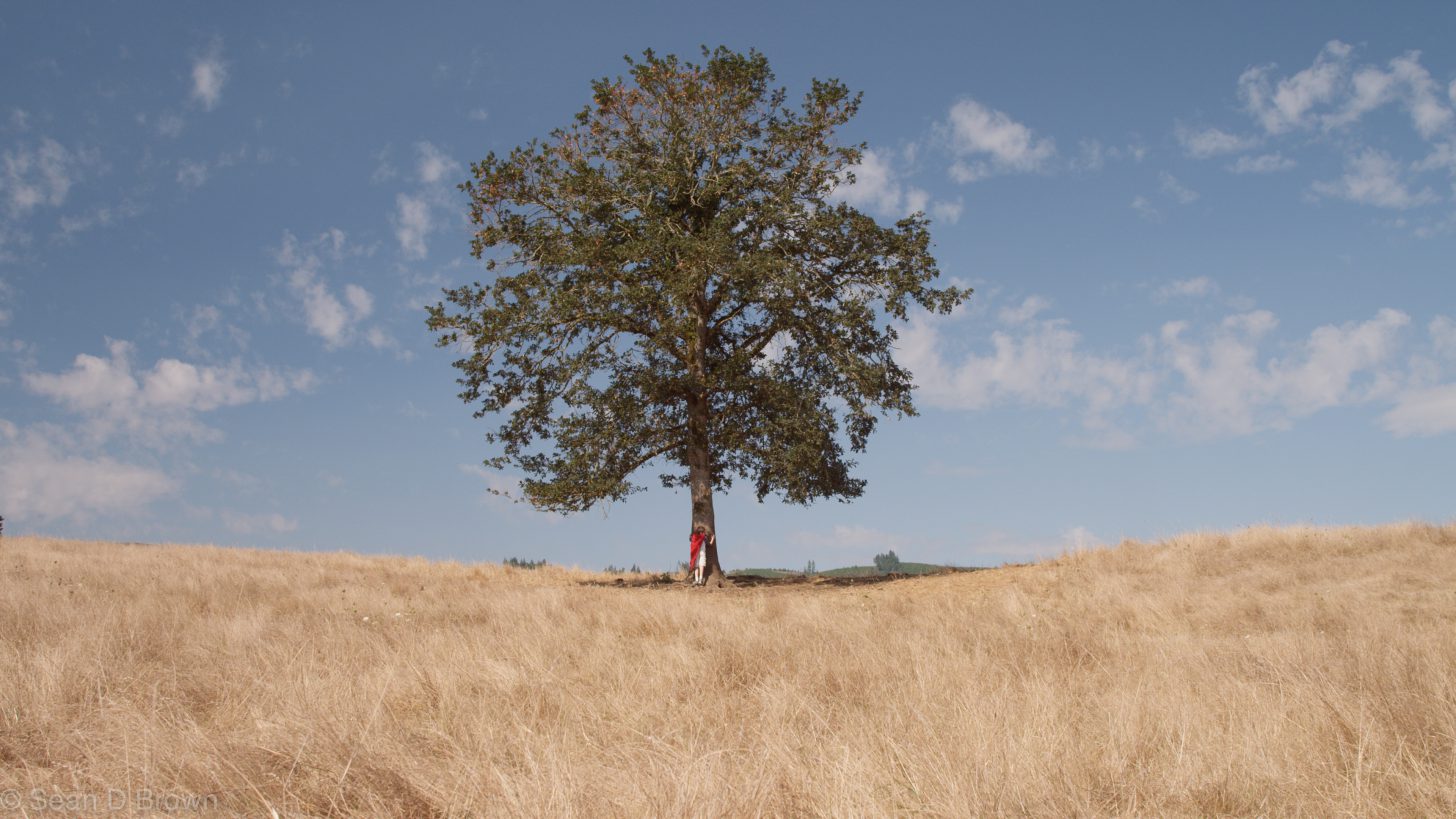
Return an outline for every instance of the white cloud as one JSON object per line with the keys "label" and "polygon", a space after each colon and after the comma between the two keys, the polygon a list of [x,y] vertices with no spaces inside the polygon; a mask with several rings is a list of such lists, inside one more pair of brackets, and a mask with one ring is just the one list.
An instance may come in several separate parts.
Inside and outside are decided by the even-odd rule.
{"label": "white cloud", "polygon": [[375,326],[368,329],[364,336],[365,342],[375,350],[394,352],[397,358],[407,361],[413,359],[413,352],[406,350],[402,350],[400,343],[394,336],[379,327]]}
{"label": "white cloud", "polygon": [[1278,153],[1255,156],[1240,156],[1227,168],[1235,174],[1255,174],[1270,173],[1292,169],[1297,163],[1292,159],[1287,158]]}
{"label": "white cloud", "polygon": [[1392,377],[1381,368],[1394,354],[1399,331],[1410,322],[1406,313],[1386,308],[1367,322],[1320,326],[1287,357],[1262,360],[1259,345],[1279,323],[1272,313],[1263,310],[1229,316],[1205,341],[1187,341],[1188,324],[1172,321],[1162,328],[1159,346],[1169,370],[1182,382],[1160,409],[1163,426],[1194,437],[1247,434],[1265,429],[1288,427],[1292,420],[1330,407],[1367,401],[1390,389]]}
{"label": "white cloud", "polygon": [[471,121],[480,122],[487,120],[489,116],[488,111],[482,108],[477,108],[470,111],[467,116]]}
{"label": "white cloud", "polygon": [[1163,170],[1160,174],[1160,186],[1162,190],[1181,204],[1190,204],[1199,198],[1199,193],[1188,188],[1169,172]]}
{"label": "white cloud", "polygon": [[[1406,368],[1398,355],[1409,315],[1386,307],[1367,320],[1320,326],[1301,339],[1276,344],[1277,317],[1263,310],[1232,314],[1212,326],[1195,327],[1181,320],[1165,324],[1158,335],[1143,337],[1133,352],[1112,355],[1091,351],[1065,320],[1039,318],[1044,304],[1030,299],[1000,314],[1012,329],[991,332],[988,351],[968,349],[952,333],[958,319],[916,315],[901,335],[897,359],[913,373],[918,399],[931,407],[949,410],[982,410],[997,407],[1071,407],[1078,413],[1082,430],[1067,443],[1107,449],[1127,448],[1137,442],[1129,427],[1140,417],[1177,436],[1198,439],[1286,428],[1299,419],[1329,408],[1399,400],[1413,408],[1393,416],[1408,429],[1430,414],[1435,397],[1410,390],[1440,376],[1439,365]],[[1456,323],[1442,317],[1429,326],[1436,353],[1456,362]],[[1159,291],[1168,295],[1213,295],[1217,285],[1204,276],[1175,282]]]}
{"label": "white cloud", "polygon": [[121,432],[132,434],[153,445],[167,445],[181,439],[214,440],[219,433],[201,424],[195,416],[223,407],[274,400],[291,392],[310,389],[316,380],[309,370],[281,372],[265,367],[249,368],[236,361],[223,366],[198,365],[169,358],[159,359],[149,370],[135,371],[132,362],[134,347],[129,342],[108,340],[108,358],[78,354],[69,370],[59,373],[26,373],[21,377],[27,389],[89,419],[88,432],[99,441]]}
{"label": "white cloud", "polygon": [[1410,191],[1401,179],[1402,166],[1387,154],[1374,148],[1368,148],[1358,154],[1346,158],[1344,175],[1338,180],[1331,182],[1316,182],[1312,187],[1314,192],[1327,197],[1392,209],[1407,209],[1436,201],[1437,196],[1427,189],[1416,192]]}
{"label": "white cloud", "polygon": [[888,161],[873,149],[867,148],[861,154],[860,162],[848,169],[853,176],[853,183],[848,183],[847,179],[835,189],[836,196],[854,207],[870,208],[880,212],[899,214],[904,198],[903,191]]}
{"label": "white cloud", "polygon": [[1350,95],[1340,111],[1323,117],[1326,127],[1343,127],[1352,124],[1369,112],[1389,102],[1394,96],[1395,79],[1393,75],[1376,68],[1367,66],[1355,71],[1351,83]]}
{"label": "white cloud", "polygon": [[1187,279],[1173,281],[1159,287],[1155,294],[1156,300],[1163,301],[1175,298],[1201,298],[1216,294],[1219,290],[1217,283],[1205,276],[1200,276]]}
{"label": "white cloud", "polygon": [[284,516],[278,513],[254,514],[253,515],[240,513],[230,510],[222,510],[219,515],[225,526],[232,532],[245,535],[257,532],[286,533],[296,531],[298,527],[298,521]]}
{"label": "white cloud", "polygon": [[1392,60],[1390,64],[1392,72],[1404,85],[1407,91],[1405,103],[1412,120],[1413,127],[1423,138],[1430,139],[1450,127],[1456,115],[1440,101],[1437,85],[1426,69],[1419,64],[1419,51],[1412,51],[1402,57]]}
{"label": "white cloud", "polygon": [[0,278],[0,327],[7,325],[12,318],[12,314],[10,305],[13,298],[13,289],[5,279]]}
{"label": "white cloud", "polygon": [[432,185],[438,183],[448,175],[455,175],[460,173],[461,167],[454,159],[445,154],[429,142],[419,142],[416,147],[419,153],[418,170],[419,178],[422,183]]}
{"label": "white cloud", "polygon": [[98,161],[95,153],[90,151],[72,151],[47,136],[38,145],[5,150],[0,157],[0,188],[11,216],[23,216],[41,205],[56,207],[64,202],[71,188],[82,179],[84,170]]}
{"label": "white cloud", "polygon": [[366,289],[354,284],[347,284],[345,288],[345,300],[348,304],[351,314],[359,318],[367,317],[373,310],[373,299]]}
{"label": "white cloud", "polygon": [[1336,98],[1349,71],[1348,64],[1351,46],[1333,39],[1321,49],[1312,66],[1293,75],[1271,83],[1270,74],[1276,67],[1269,65],[1251,68],[1242,73],[1238,81],[1240,96],[1249,112],[1255,116],[1269,134],[1278,134],[1311,125],[1313,108]]}
{"label": "white cloud", "polygon": [[1257,138],[1237,135],[1215,128],[1194,129],[1180,124],[1175,127],[1175,135],[1188,156],[1201,159],[1225,154],[1245,151],[1257,146],[1259,142]]}
{"label": "white cloud", "polygon": [[1420,61],[1420,51],[1410,51],[1389,61],[1385,68],[1369,65],[1351,68],[1351,46],[1333,40],[1320,51],[1311,67],[1276,82],[1271,80],[1274,65],[1249,68],[1239,79],[1239,93],[1249,111],[1270,135],[1320,125],[1326,128],[1347,128],[1368,114],[1388,104],[1399,103],[1404,107],[1417,134],[1429,140],[1450,129],[1456,116],[1442,98],[1440,87]]}
{"label": "white cloud", "polygon": [[1420,52],[1412,51],[1389,61],[1388,70],[1366,65],[1355,72],[1351,81],[1348,99],[1340,110],[1323,118],[1328,127],[1344,127],[1352,124],[1368,113],[1387,104],[1399,101],[1407,110],[1414,128],[1423,138],[1432,139],[1451,125],[1456,116],[1441,100],[1438,86],[1427,70],[1419,62]]}
{"label": "white cloud", "polygon": [[185,188],[198,188],[206,182],[209,174],[208,163],[189,160],[183,160],[180,164],[175,180]]}
{"label": "white cloud", "polygon": [[854,178],[853,184],[842,183],[835,188],[832,197],[858,208],[868,210],[885,217],[899,219],[916,212],[930,213],[938,220],[954,224],[959,218],[963,208],[959,200],[953,203],[939,201],[931,202],[929,194],[922,189],[903,183],[890,155],[867,148],[862,152],[860,162],[847,169],[846,180],[850,173]]}
{"label": "white cloud", "polygon": [[432,222],[429,206],[423,197],[405,195],[401,193],[396,198],[395,230],[397,239],[407,258],[422,259],[429,254],[425,238],[432,229]]}
{"label": "white cloud", "polygon": [[67,517],[84,518],[100,514],[135,514],[152,501],[175,492],[178,486],[172,478],[153,468],[120,462],[108,456],[87,456],[62,452],[44,436],[34,431],[21,432],[7,422],[0,430],[0,495],[6,501],[5,513],[15,522],[26,521],[44,522]]}
{"label": "white cloud", "polygon": [[[333,350],[353,342],[357,336],[360,324],[374,312],[374,297],[362,286],[351,283],[344,286],[341,299],[329,286],[320,271],[322,264],[318,254],[323,253],[337,260],[345,257],[347,240],[343,231],[334,228],[305,245],[286,230],[276,257],[280,264],[290,269],[287,278],[288,287],[302,309],[305,326],[310,333],[324,340],[326,349]],[[365,330],[366,339],[375,330]]]}
{"label": "white cloud", "polygon": [[1434,170],[1447,170],[1456,176],[1456,141],[1448,141],[1435,146],[1430,154],[1413,165],[1413,170],[1424,172]]}
{"label": "white cloud", "polygon": [[950,108],[947,123],[940,129],[947,134],[952,149],[958,158],[949,170],[956,181],[967,183],[999,173],[1043,171],[1056,153],[1055,142],[1049,138],[1038,138],[1030,128],[1012,119],[1005,113],[984,106],[967,97]]}
{"label": "white cloud", "polygon": [[221,58],[221,41],[214,41],[208,52],[194,61],[191,69],[192,87],[191,97],[201,103],[204,109],[210,111],[220,103],[223,88],[228,80],[229,72],[228,66]]}
{"label": "white cloud", "polygon": [[958,222],[963,210],[963,202],[958,198],[955,202],[936,201],[930,206],[929,213],[932,218],[939,222],[946,224],[954,224]]}
{"label": "white cloud", "polygon": [[1433,348],[1438,355],[1456,362],[1456,321],[1444,316],[1438,316],[1429,323],[1428,331],[1432,341]]}
{"label": "white cloud", "polygon": [[[1351,402],[1361,402],[1387,393],[1392,387],[1392,376],[1376,368],[1391,359],[1396,351],[1400,331],[1410,323],[1410,317],[1401,311],[1385,307],[1367,321],[1317,327],[1302,345],[1297,355],[1271,361],[1269,368],[1280,383],[1280,401],[1294,416],[1304,416],[1321,409]],[[1367,372],[1370,377],[1364,386],[1355,384],[1356,376]]]}
{"label": "white cloud", "polygon": [[898,360],[913,373],[918,398],[930,406],[945,409],[982,409],[1001,404],[1053,407],[1079,403],[1091,418],[1129,403],[1145,402],[1150,398],[1154,380],[1144,361],[1095,355],[1083,349],[1081,335],[1070,329],[1065,319],[1035,319],[1045,303],[1033,297],[1011,311],[1003,311],[1003,318],[1016,320],[1014,332],[994,331],[990,338],[992,350],[987,356],[971,352],[958,360],[947,360],[943,320],[917,315],[900,335]]}
{"label": "white cloud", "polygon": [[1397,396],[1396,405],[1382,416],[1381,423],[1386,430],[1399,437],[1430,436],[1456,431],[1456,383],[1442,386],[1404,391]]}
{"label": "white cloud", "polygon": [[1012,308],[1002,308],[998,313],[998,317],[1003,323],[1015,325],[1026,323],[1050,307],[1050,303],[1044,298],[1034,295],[1025,299],[1019,306]]}
{"label": "white cloud", "polygon": [[342,304],[314,270],[307,268],[299,268],[290,273],[289,287],[299,299],[304,310],[305,322],[309,332],[323,339],[327,348],[334,349],[348,342],[355,325],[369,315],[372,310],[372,297],[362,288],[352,284],[346,286],[345,293],[349,305]]}

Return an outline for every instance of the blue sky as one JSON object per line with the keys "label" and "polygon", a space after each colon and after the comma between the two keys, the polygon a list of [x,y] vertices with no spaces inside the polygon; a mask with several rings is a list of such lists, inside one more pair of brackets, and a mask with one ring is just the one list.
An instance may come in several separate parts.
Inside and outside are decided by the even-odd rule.
{"label": "blue sky", "polygon": [[413,554],[474,561],[517,556],[596,568],[612,563],[663,569],[685,555],[688,497],[655,487],[607,510],[550,517],[487,494],[516,478],[481,468],[488,425],[457,399],[450,353],[433,348],[422,310],[444,287],[481,279],[458,190],[471,162],[562,126],[588,100],[590,79],[623,71],[622,56],[647,49],[695,56],[699,44],[761,49],[792,94],[816,77],[837,77],[864,93],[863,109],[841,137],[871,145],[847,200],[886,221],[926,209],[944,277],[976,287],[972,302],[949,318],[917,317],[903,330],[900,359],[916,373],[920,417],[884,423],[859,463],[869,489],[859,501],[792,508],[736,488],[717,501],[725,567],[859,564],[889,547],[905,558],[984,566],[1096,543],[1262,523],[1364,523],[1453,517],[1456,425],[1456,5],[1434,4],[913,4],[553,4],[179,6],[139,15],[133,5],[8,4],[0,9],[0,508],[10,533]]}

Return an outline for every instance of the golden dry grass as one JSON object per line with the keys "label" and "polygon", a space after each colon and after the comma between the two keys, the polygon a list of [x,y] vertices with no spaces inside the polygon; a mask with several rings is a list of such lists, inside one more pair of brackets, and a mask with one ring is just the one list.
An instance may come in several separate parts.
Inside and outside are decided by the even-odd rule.
{"label": "golden dry grass", "polygon": [[1456,815],[1456,528],[1411,524],[1368,529],[1254,529],[1091,551],[1032,566],[840,589],[620,589],[579,586],[590,574],[548,568],[534,572],[407,559],[6,538],[0,548],[0,786],[27,799],[138,791],[212,795],[215,814],[371,816],[1128,815]]}

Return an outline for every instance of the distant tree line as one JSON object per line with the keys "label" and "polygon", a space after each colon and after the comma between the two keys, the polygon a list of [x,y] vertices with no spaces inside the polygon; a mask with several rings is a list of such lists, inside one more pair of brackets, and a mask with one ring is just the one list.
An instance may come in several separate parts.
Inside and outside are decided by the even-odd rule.
{"label": "distant tree line", "polygon": [[534,561],[526,560],[521,560],[515,557],[511,557],[503,561],[504,565],[516,568],[532,570],[539,568],[547,564],[547,560],[543,559]]}

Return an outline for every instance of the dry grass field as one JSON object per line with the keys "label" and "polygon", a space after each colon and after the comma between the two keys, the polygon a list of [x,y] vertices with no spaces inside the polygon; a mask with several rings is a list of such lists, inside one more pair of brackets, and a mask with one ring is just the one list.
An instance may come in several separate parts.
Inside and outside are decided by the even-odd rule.
{"label": "dry grass field", "polygon": [[847,588],[612,588],[580,585],[599,576],[548,567],[533,571],[394,558],[6,538],[0,545],[0,777],[5,815],[138,813],[160,804],[177,815],[332,816],[1190,815],[1456,816],[1456,528],[1412,524],[1367,529],[1261,528],[1077,553],[1035,565]]}

